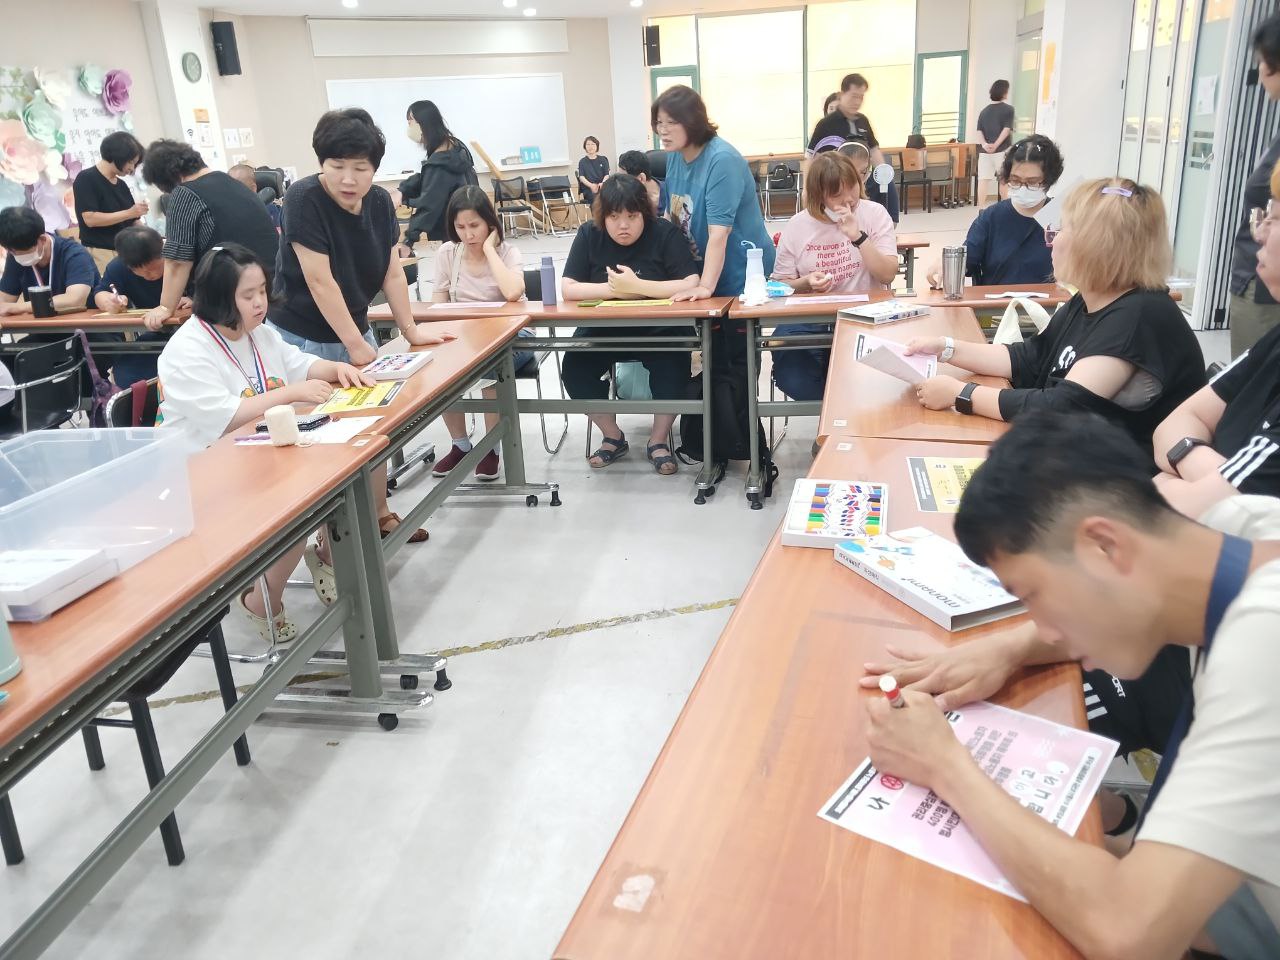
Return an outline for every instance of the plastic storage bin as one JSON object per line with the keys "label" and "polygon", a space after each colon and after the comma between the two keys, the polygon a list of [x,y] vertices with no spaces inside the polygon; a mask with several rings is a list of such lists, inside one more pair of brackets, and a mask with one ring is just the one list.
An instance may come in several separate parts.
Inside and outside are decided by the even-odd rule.
{"label": "plastic storage bin", "polygon": [[149,428],[65,429],[27,433],[0,444],[0,549],[99,548],[123,571],[192,531],[193,517],[187,462],[192,448],[181,432]]}

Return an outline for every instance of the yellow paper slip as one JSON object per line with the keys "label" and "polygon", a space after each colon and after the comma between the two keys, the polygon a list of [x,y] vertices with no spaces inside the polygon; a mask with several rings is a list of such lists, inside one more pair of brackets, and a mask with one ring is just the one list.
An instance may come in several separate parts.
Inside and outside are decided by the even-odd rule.
{"label": "yellow paper slip", "polygon": [[315,413],[322,413],[331,415],[385,406],[391,402],[401,389],[404,381],[384,381],[370,387],[336,388],[329,400],[315,408]]}
{"label": "yellow paper slip", "polygon": [[957,513],[961,498],[972,474],[985,460],[978,458],[907,457],[908,464],[918,508],[922,512],[947,513]]}
{"label": "yellow paper slip", "polygon": [[150,310],[143,308],[131,309],[114,313],[100,313],[95,315],[94,319],[138,318],[145,316]]}
{"label": "yellow paper slip", "polygon": [[671,299],[639,299],[635,300],[603,300],[597,305],[600,307],[636,307],[672,305],[675,302]]}

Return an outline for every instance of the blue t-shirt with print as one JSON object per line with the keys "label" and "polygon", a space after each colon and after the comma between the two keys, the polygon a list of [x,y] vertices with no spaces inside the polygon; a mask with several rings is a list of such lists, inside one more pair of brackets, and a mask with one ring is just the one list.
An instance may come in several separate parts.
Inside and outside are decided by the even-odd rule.
{"label": "blue t-shirt with print", "polygon": [[692,163],[687,163],[679,152],[668,153],[665,185],[669,191],[668,210],[672,218],[690,238],[700,258],[705,254],[710,226],[729,226],[731,230],[726,247],[725,262],[714,294],[718,296],[738,296],[744,289],[748,248],[742,241],[748,241],[764,250],[764,272],[767,279],[772,273],[776,250],[765,224],[757,194],[755,180],[746,161],[736,149],[717,135],[707,143]]}
{"label": "blue t-shirt with print", "polygon": [[47,284],[51,287],[51,294],[55,296],[65,293],[69,286],[86,285],[92,289],[98,283],[99,275],[95,262],[86,248],[76,241],[53,235],[53,249],[49,266],[42,268],[23,267],[10,253],[6,258],[3,272],[0,276],[0,292],[21,298],[29,287]]}

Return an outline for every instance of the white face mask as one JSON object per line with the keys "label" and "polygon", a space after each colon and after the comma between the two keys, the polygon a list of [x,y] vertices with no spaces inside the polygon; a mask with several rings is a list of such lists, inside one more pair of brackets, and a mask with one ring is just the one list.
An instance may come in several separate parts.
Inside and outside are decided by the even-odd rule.
{"label": "white face mask", "polygon": [[30,253],[22,254],[13,253],[15,261],[20,265],[26,267],[31,267],[38,264],[42,256],[40,249],[40,242],[38,241],[36,246]]}
{"label": "white face mask", "polygon": [[834,223],[840,223],[844,217],[850,212],[847,208],[844,210],[836,210],[832,208],[824,206],[823,211],[827,218]]}
{"label": "white face mask", "polygon": [[421,128],[417,124],[411,123],[407,129],[407,135],[412,141],[419,144],[423,143],[423,136]]}
{"label": "white face mask", "polygon": [[1027,208],[1033,207],[1043,202],[1048,194],[1044,188],[1035,188],[1024,186],[1009,191],[1009,196],[1013,203],[1020,207]]}

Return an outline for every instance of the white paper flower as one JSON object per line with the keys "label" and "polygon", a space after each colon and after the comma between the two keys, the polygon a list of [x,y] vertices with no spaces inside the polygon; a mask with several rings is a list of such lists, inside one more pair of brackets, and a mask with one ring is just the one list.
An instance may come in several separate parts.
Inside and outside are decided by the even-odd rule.
{"label": "white paper flower", "polygon": [[46,154],[44,174],[49,183],[54,184],[70,179],[69,173],[63,164],[63,155],[61,151],[52,148]]}
{"label": "white paper flower", "polygon": [[67,107],[73,90],[72,85],[63,75],[37,67],[32,70],[38,87],[44,94],[49,103],[60,109]]}

